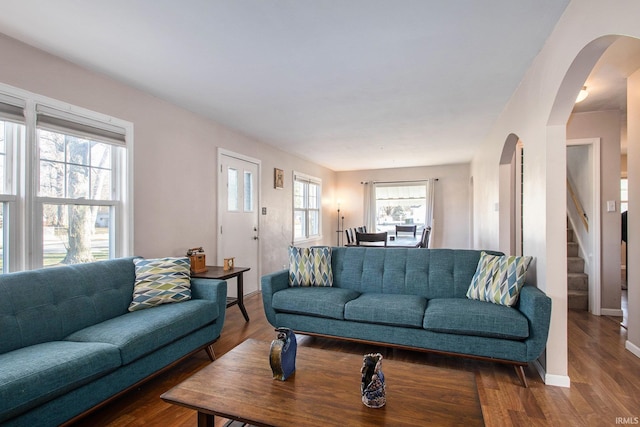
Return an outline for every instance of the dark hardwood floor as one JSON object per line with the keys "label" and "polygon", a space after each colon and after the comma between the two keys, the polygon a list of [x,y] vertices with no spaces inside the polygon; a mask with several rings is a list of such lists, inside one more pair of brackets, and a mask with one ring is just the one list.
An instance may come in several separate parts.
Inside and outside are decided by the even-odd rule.
{"label": "dark hardwood floor", "polygon": [[[491,426],[611,426],[623,424],[637,424],[640,416],[640,360],[625,349],[626,330],[620,326],[620,318],[592,316],[586,312],[569,311],[569,373],[571,380],[571,388],[545,386],[532,366],[525,370],[530,388],[522,388],[512,367],[495,363],[402,350],[375,348],[387,358],[469,371],[475,373],[485,424]],[[171,369],[80,420],[74,426],[196,426],[196,412],[166,403],[158,396],[211,362],[203,350]],[[260,295],[256,294],[244,299],[251,321],[245,322],[238,307],[229,307],[221,338],[213,345],[218,358],[248,337],[270,342],[276,335],[265,319]],[[373,350],[370,346],[342,341],[299,336],[299,345],[328,349],[359,354],[369,353]],[[224,420],[216,419],[216,426],[221,426]]]}

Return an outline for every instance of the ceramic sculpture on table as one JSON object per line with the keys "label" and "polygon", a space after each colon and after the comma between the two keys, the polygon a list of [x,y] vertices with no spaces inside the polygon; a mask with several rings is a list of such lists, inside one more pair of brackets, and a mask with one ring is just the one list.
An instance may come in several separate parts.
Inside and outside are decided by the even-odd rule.
{"label": "ceramic sculpture on table", "polygon": [[361,370],[362,378],[361,387],[362,401],[367,407],[374,408],[380,408],[386,404],[385,385],[385,378],[381,368],[382,356],[380,353],[373,353],[364,355],[363,364]]}
{"label": "ceramic sculpture on table", "polygon": [[292,330],[287,328],[275,328],[276,332],[278,332],[277,339],[272,341],[270,349],[270,364],[273,374],[273,378],[284,381],[295,372],[295,364],[297,345],[296,337]]}

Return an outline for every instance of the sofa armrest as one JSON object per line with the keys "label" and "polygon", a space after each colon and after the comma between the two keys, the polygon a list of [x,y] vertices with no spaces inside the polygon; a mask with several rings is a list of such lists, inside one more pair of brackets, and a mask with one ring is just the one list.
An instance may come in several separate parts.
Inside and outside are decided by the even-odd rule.
{"label": "sofa armrest", "polygon": [[530,362],[538,358],[546,346],[549,331],[552,301],[543,291],[533,286],[525,285],[520,292],[518,310],[528,318],[530,331],[529,336],[525,341],[527,345],[527,357]]}
{"label": "sofa armrest", "polygon": [[191,285],[192,299],[205,299],[213,301],[217,303],[219,311],[219,318],[215,321],[222,325],[224,322],[226,311],[227,287],[227,282],[223,280],[199,278],[191,278]]}
{"label": "sofa armrest", "polygon": [[226,280],[198,278],[191,278],[191,284],[192,298],[197,299],[207,299],[215,301],[224,301],[226,307],[227,287]]}
{"label": "sofa armrest", "polygon": [[275,327],[279,327],[276,324],[275,311],[272,306],[272,298],[275,292],[282,290],[287,288],[289,283],[288,274],[288,270],[281,270],[261,277],[261,283],[263,303],[265,314],[270,324]]}

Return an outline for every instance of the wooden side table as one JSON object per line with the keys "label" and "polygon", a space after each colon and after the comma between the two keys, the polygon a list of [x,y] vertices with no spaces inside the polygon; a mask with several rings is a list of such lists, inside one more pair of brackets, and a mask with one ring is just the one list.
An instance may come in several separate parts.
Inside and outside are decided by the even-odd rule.
{"label": "wooden side table", "polygon": [[247,267],[235,267],[225,271],[222,266],[207,266],[207,271],[199,273],[191,273],[191,278],[201,278],[225,280],[235,277],[237,280],[237,298],[227,297],[226,308],[234,305],[238,305],[246,321],[250,320],[244,305],[243,298],[243,273],[251,269]]}

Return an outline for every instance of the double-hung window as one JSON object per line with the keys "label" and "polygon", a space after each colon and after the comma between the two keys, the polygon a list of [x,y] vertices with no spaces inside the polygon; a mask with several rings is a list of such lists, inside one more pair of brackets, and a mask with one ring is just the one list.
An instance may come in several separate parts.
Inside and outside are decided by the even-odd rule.
{"label": "double-hung window", "polygon": [[293,238],[294,242],[320,238],[322,233],[321,230],[321,200],[322,188],[320,179],[296,172],[294,172],[293,206]]}
{"label": "double-hung window", "polygon": [[35,207],[41,222],[42,239],[41,260],[43,266],[80,263],[113,258],[116,252],[116,241],[114,233],[115,221],[120,215],[120,205],[118,201],[118,171],[125,144],[125,132],[122,128],[93,120],[72,115],[46,106],[37,105],[37,126],[38,192],[35,199]]}
{"label": "double-hung window", "polygon": [[130,255],[132,247],[131,171],[129,157],[132,129],[132,124],[35,95],[22,93],[25,98],[15,112],[22,122],[15,118],[11,121],[0,110],[0,164],[2,179],[0,189],[6,189],[0,196],[2,206],[3,246],[3,272],[86,262]]}
{"label": "double-hung window", "polygon": [[15,220],[17,212],[16,179],[17,169],[16,169],[18,149],[24,145],[25,131],[25,118],[23,112],[26,104],[24,100],[0,93],[0,272],[5,272],[11,269],[9,253],[15,248],[16,230],[11,224],[11,220]]}

